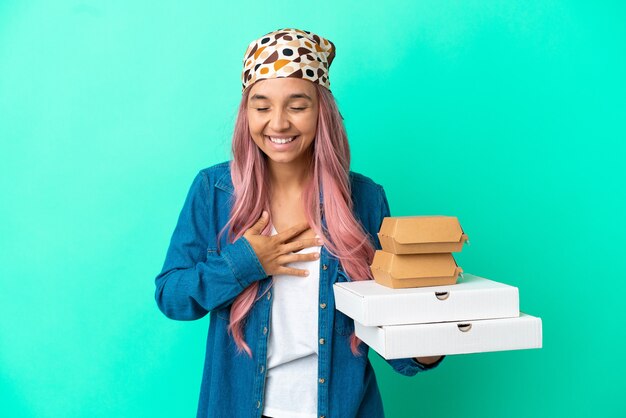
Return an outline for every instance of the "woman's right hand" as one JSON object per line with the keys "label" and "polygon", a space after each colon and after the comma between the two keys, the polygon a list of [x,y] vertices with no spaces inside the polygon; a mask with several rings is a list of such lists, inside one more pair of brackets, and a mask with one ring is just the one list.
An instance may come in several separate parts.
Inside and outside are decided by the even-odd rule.
{"label": "woman's right hand", "polygon": [[309,274],[308,270],[303,270],[285,266],[286,264],[297,261],[309,261],[319,259],[319,253],[315,252],[306,254],[293,254],[291,253],[310,247],[322,245],[322,240],[318,238],[305,238],[290,242],[291,239],[299,235],[310,228],[307,222],[289,228],[282,232],[272,236],[267,236],[261,235],[262,230],[266,227],[269,217],[266,211],[263,211],[262,215],[256,223],[249,229],[243,235],[251,245],[263,267],[267,275],[285,274],[305,277]]}

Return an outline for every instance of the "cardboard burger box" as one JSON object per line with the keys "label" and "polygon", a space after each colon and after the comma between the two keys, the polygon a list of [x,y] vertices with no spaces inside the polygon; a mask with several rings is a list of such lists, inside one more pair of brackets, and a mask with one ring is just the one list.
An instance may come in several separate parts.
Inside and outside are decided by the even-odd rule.
{"label": "cardboard burger box", "polygon": [[392,289],[370,280],[337,283],[333,286],[336,308],[364,326],[396,325],[451,321],[475,320],[514,317],[519,316],[519,288],[470,274],[464,274],[457,284],[440,286],[398,289]]}
{"label": "cardboard burger box", "polygon": [[365,326],[355,321],[355,335],[386,359],[458,354],[540,348],[542,347],[542,323],[540,318],[521,313],[519,317],[511,318],[416,324],[379,326]]}
{"label": "cardboard burger box", "polygon": [[416,287],[450,285],[456,283],[462,270],[457,264],[451,253],[417,254],[393,254],[385,251],[377,250],[371,264],[371,268],[375,281],[382,285],[392,288],[412,288]]}
{"label": "cardboard burger box", "polygon": [[468,237],[464,232],[457,218],[450,216],[407,216],[403,217],[387,217],[383,219],[378,235],[383,251],[394,254],[421,254],[461,252],[464,243],[469,242]]}

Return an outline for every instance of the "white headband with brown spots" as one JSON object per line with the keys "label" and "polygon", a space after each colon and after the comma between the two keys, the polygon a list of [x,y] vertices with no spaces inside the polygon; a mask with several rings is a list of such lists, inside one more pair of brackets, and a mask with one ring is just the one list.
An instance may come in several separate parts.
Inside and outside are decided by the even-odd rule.
{"label": "white headband with brown spots", "polygon": [[294,77],[306,79],[330,89],[328,70],[335,56],[335,48],[332,42],[311,32],[292,28],[286,28],[271,32],[250,43],[244,55],[242,77],[242,91],[255,82],[262,79],[288,77]]}

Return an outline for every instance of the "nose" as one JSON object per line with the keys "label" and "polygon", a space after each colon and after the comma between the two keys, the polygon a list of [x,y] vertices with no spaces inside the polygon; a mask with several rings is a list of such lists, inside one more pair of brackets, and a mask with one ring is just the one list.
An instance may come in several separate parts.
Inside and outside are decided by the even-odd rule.
{"label": "nose", "polygon": [[269,126],[271,131],[276,132],[280,132],[289,129],[290,121],[289,123],[287,112],[280,108],[271,113]]}

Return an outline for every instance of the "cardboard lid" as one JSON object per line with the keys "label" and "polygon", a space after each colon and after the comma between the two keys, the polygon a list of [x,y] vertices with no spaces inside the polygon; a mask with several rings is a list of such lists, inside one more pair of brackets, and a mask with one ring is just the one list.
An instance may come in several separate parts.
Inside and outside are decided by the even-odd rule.
{"label": "cardboard lid", "polygon": [[466,273],[458,279],[457,283],[452,285],[428,287],[397,289],[393,289],[379,284],[373,280],[367,280],[335,283],[333,287],[339,287],[349,292],[358,298],[385,297],[397,297],[402,294],[405,297],[414,297],[418,295],[422,295],[430,297],[435,292],[453,292],[457,295],[459,292],[480,295],[475,297],[479,299],[482,295],[490,294],[494,291],[504,291],[517,289],[517,287],[504,283],[495,281],[468,273]]}
{"label": "cardboard lid", "polygon": [[416,216],[394,217],[385,217],[380,228],[379,234],[390,237],[400,244],[437,243],[456,242],[465,241],[469,238],[464,233],[462,228],[457,218],[452,216],[437,216]]}
{"label": "cardboard lid", "polygon": [[380,269],[389,273],[391,277],[398,279],[424,278],[447,277],[456,276],[458,268],[456,262],[450,253],[419,254],[401,255],[392,254],[381,250],[377,250],[372,263],[371,268],[376,269]]}

